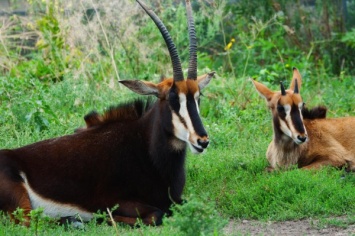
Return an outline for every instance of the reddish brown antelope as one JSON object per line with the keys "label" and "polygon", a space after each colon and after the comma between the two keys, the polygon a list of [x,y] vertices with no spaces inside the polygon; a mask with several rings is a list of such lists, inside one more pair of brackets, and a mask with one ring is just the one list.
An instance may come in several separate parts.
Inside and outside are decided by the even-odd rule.
{"label": "reddish brown antelope", "polygon": [[[139,101],[123,104],[101,116],[95,113],[88,114],[85,119],[88,127],[70,135],[42,141],[16,149],[0,151],[0,210],[11,214],[18,208],[22,208],[27,215],[32,209],[43,208],[45,214],[54,217],[65,217],[77,215],[85,221],[92,218],[93,213],[119,205],[118,209],[113,212],[113,219],[118,222],[123,222],[133,225],[139,217],[146,224],[160,224],[163,215],[168,214],[171,203],[181,203],[181,197],[185,182],[185,173],[184,166],[187,144],[193,153],[201,153],[208,147],[209,139],[199,115],[200,91],[209,83],[214,74],[213,72],[197,78],[197,45],[190,1],[186,0],[190,47],[190,58],[187,79],[185,80],[176,48],[166,28],[159,18],[139,0],[136,0],[155,23],[163,36],[171,57],[173,70],[173,78],[164,80],[158,84],[134,80],[119,81],[137,94],[154,95],[158,98],[155,103]],[[27,216],[25,224],[29,224],[30,220]]]}
{"label": "reddish brown antelope", "polygon": [[287,167],[297,164],[299,168],[304,168],[308,169],[315,168],[319,168],[326,165],[337,167],[346,167],[350,170],[355,171],[355,133],[353,130],[355,127],[355,117],[337,118],[329,119],[325,118],[326,110],[324,107],[318,107],[310,111],[305,109],[300,93],[302,79],[298,70],[294,68],[290,89],[286,90],[281,82],[281,92],[276,92],[272,91],[262,84],[253,80],[252,81],[256,89],[266,100],[272,114],[274,133],[273,139],[269,146],[266,154],[270,165],[270,170]]}

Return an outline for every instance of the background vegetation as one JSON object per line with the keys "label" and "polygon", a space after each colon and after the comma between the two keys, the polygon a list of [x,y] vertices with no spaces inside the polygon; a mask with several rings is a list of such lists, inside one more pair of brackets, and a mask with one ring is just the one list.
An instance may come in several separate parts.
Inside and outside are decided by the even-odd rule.
{"label": "background vegetation", "polygon": [[[267,174],[264,169],[267,165],[265,152],[272,135],[271,119],[264,102],[256,93],[247,78],[252,77],[277,90],[280,79],[289,83],[292,66],[298,67],[304,78],[302,97],[309,107],[319,104],[329,106],[329,117],[354,116],[355,72],[355,0],[337,1],[332,0],[320,1],[275,1],[201,0],[194,1],[195,19],[199,43],[198,66],[200,74],[214,70],[219,74],[204,92],[201,108],[204,123],[211,137],[211,144],[207,153],[199,156],[188,155],[187,168],[188,178],[184,196],[188,201],[187,205],[174,207],[174,216],[164,221],[164,227],[153,228],[142,226],[135,230],[124,226],[109,227],[92,223],[77,227],[60,227],[41,215],[41,211],[33,211],[34,217],[38,218],[29,229],[13,224],[4,216],[0,218],[0,233],[6,235],[51,235],[55,234],[82,235],[112,234],[177,235],[223,234],[222,229],[228,219],[253,219],[278,221],[311,217],[318,218],[340,215],[355,215],[355,175],[327,167],[320,171],[306,171],[295,169]],[[157,82],[161,75],[171,76],[170,62],[166,48],[160,34],[150,19],[133,0],[102,1],[86,0],[77,1],[61,0],[50,1],[30,0],[28,4],[28,16],[7,14],[0,19],[0,148],[13,148],[45,139],[72,133],[77,128],[84,125],[83,116],[93,109],[101,112],[113,104],[138,96],[117,84],[117,79],[143,79]],[[148,1],[168,27],[186,68],[188,56],[188,43],[184,5],[179,1]],[[18,1],[11,1],[15,7]]]}

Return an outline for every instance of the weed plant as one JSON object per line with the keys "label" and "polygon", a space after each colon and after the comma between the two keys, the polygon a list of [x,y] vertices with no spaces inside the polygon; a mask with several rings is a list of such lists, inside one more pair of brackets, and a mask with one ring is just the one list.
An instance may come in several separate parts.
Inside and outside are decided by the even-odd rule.
{"label": "weed plant", "polygon": [[[258,96],[247,77],[253,77],[278,91],[278,81],[289,81],[292,66],[298,67],[304,79],[301,92],[305,103],[310,107],[320,104],[329,107],[328,117],[355,116],[355,106],[353,99],[355,80],[351,59],[333,68],[335,55],[329,52],[329,47],[338,48],[342,45],[347,45],[337,55],[352,56],[354,45],[353,30],[345,31],[336,30],[338,40],[331,38],[325,41],[311,37],[305,44],[301,33],[309,23],[310,30],[321,24],[313,19],[324,14],[326,10],[318,5],[314,8],[293,8],[284,1],[280,1],[280,8],[275,9],[266,2],[262,13],[259,1],[244,3],[224,0],[212,1],[200,1],[194,4],[196,26],[199,43],[198,65],[200,74],[213,70],[219,73],[204,92],[201,103],[201,116],[212,141],[206,153],[198,156],[187,154],[187,183],[184,194],[187,204],[173,207],[174,217],[165,219],[162,227],[149,227],[141,225],[136,228],[119,225],[113,227],[91,221],[81,228],[59,226],[37,210],[32,213],[35,220],[29,229],[14,224],[3,214],[0,218],[0,235],[138,235],[193,235],[222,235],[226,219],[253,219],[278,221],[307,218],[326,218],[338,215],[355,215],[355,174],[328,167],[318,171],[306,171],[293,168],[287,171],[265,172],[265,168],[268,164],[265,157],[267,147],[272,138],[272,126],[271,117],[263,99]],[[170,64],[166,48],[156,27],[137,5],[132,0],[108,1],[81,0],[77,4],[71,1],[48,1],[48,5],[42,1],[32,0],[30,6],[31,18],[9,17],[0,23],[0,60],[1,64],[0,87],[0,148],[14,148],[45,139],[73,133],[75,129],[84,125],[83,116],[93,110],[102,112],[109,107],[137,96],[118,84],[116,79],[143,79],[157,82],[162,74],[171,75]],[[179,2],[171,0],[162,2],[148,2],[167,25],[181,55],[184,68],[188,59],[185,7]],[[321,221],[320,226],[332,224],[347,225],[354,219],[344,222]],[[298,9],[308,21],[302,22],[294,18]],[[29,35],[36,43],[23,47],[29,43],[24,35]],[[350,18],[353,5],[348,3]],[[300,44],[291,44],[298,39]]]}

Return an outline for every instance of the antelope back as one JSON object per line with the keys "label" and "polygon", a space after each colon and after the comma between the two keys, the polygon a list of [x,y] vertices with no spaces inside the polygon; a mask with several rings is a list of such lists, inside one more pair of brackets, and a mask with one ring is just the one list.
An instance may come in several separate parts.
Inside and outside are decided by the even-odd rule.
{"label": "antelope back", "polygon": [[262,97],[266,99],[268,105],[272,112],[275,135],[276,140],[281,139],[287,138],[291,138],[296,144],[300,144],[307,141],[307,132],[303,122],[302,110],[304,105],[300,92],[302,81],[301,75],[297,69],[293,67],[293,75],[289,89],[286,90],[282,82],[281,81],[280,90],[276,92],[271,90],[264,85],[260,83],[253,80],[252,81],[256,89]]}

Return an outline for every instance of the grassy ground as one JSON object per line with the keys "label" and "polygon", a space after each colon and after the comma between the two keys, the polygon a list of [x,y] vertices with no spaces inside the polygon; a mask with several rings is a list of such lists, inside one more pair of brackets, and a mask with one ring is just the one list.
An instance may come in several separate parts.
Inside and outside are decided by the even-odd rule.
{"label": "grassy ground", "polygon": [[[175,216],[166,221],[163,227],[156,228],[144,227],[133,229],[124,226],[110,227],[103,225],[97,226],[92,223],[85,225],[84,229],[58,227],[44,218],[29,229],[14,225],[3,216],[0,225],[0,235],[8,235],[80,235],[85,231],[85,235],[140,234],[148,235],[169,234],[186,234],[205,230],[206,235],[219,231],[228,218],[282,221],[294,219],[325,217],[337,215],[350,215],[355,213],[355,174],[331,168],[325,168],[319,171],[307,171],[296,169],[271,173],[263,171],[267,164],[265,152],[272,135],[271,118],[264,101],[257,95],[249,81],[225,77],[220,75],[205,90],[201,110],[204,123],[211,137],[211,144],[206,154],[200,155],[187,154],[187,184],[183,196],[190,201],[184,208],[177,209]],[[1,148],[13,148],[48,138],[69,134],[76,128],[84,125],[83,116],[93,109],[102,111],[109,106],[136,96],[126,89],[103,81],[90,81],[83,79],[71,79],[48,85],[29,79],[22,78],[21,80],[4,76],[0,82],[3,89],[0,109],[1,113],[0,140]],[[342,93],[343,86],[355,80],[349,77],[336,87],[326,86],[320,90],[322,95],[312,96],[316,89],[307,85],[302,92],[308,105],[318,102],[329,106],[331,116],[354,115],[354,104],[335,101],[336,94],[342,94],[342,100],[347,101],[352,95]],[[354,91],[353,87],[347,87],[347,91]],[[332,83],[332,79],[328,78],[327,82]]]}

